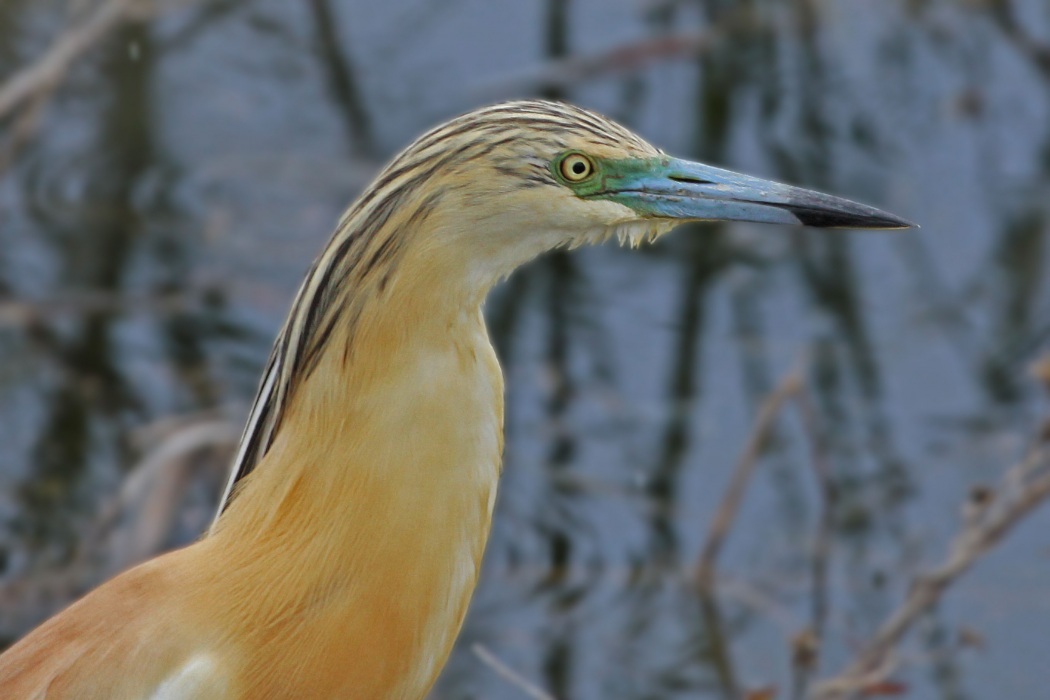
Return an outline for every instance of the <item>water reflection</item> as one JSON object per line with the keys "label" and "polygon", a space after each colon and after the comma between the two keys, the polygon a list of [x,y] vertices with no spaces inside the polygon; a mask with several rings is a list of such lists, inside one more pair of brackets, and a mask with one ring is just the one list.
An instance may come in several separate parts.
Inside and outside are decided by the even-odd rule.
{"label": "water reflection", "polygon": [[[1050,169],[1049,21],[1036,0],[962,5],[941,0],[864,3],[558,0],[502,7],[474,0],[434,7],[409,0],[378,5],[320,0],[201,0],[122,28],[85,57],[39,111],[34,135],[16,149],[0,181],[0,416],[4,580],[0,592],[0,632],[7,639],[106,574],[91,523],[134,466],[156,451],[132,438],[145,425],[207,425],[242,412],[295,286],[339,214],[381,160],[424,127],[532,74],[546,96],[572,99],[626,120],[669,151],[878,203],[924,224],[922,232],[901,236],[703,225],[684,229],[651,250],[602,249],[552,255],[519,272],[494,294],[486,310],[508,380],[506,473],[483,578],[460,645],[434,697],[516,697],[518,692],[469,651],[476,642],[558,698],[735,697],[772,685],[780,697],[801,697],[811,680],[840,668],[955,529],[957,505],[971,483],[990,481],[1016,454],[1041,408],[1025,369],[1047,346],[1046,199]],[[905,651],[913,663],[899,675],[912,697],[1032,697],[1050,635],[1050,610],[1026,600],[999,610],[1017,576],[1046,581],[1044,513],[925,620]],[[807,392],[780,417],[725,547],[715,592],[701,596],[691,578],[707,527],[762,403],[781,379],[801,366]],[[0,4],[0,75],[30,61],[71,18],[64,3]],[[190,540],[207,519],[209,484],[221,479],[222,441],[216,438],[179,454],[201,467],[171,489],[173,519],[156,547]],[[617,60],[577,74],[549,75],[549,67],[616,50]],[[815,659],[792,662],[793,643],[810,635],[819,647]],[[959,643],[961,630],[978,630],[988,652]],[[0,138],[10,146],[19,115],[8,115]]]}
{"label": "water reflection", "polygon": [[[121,296],[128,267],[144,225],[134,200],[136,185],[155,161],[149,95],[152,62],[149,37],[141,25],[121,30],[118,43],[101,59],[112,100],[98,106],[90,143],[71,166],[82,171],[83,183],[75,190],[55,191],[41,184],[34,189],[37,196],[28,200],[30,223],[49,238],[55,278],[63,284],[63,291],[83,289]],[[30,458],[34,474],[20,489],[22,527],[31,539],[70,541],[73,525],[63,517],[94,455],[95,428],[98,422],[112,423],[118,429],[138,412],[138,401],[119,366],[121,357],[114,343],[115,319],[111,314],[87,313],[62,329],[43,322],[36,326],[34,344],[53,364],[62,379],[47,389],[43,399],[47,411]],[[49,172],[41,161],[35,177],[66,180],[66,173]],[[125,46],[138,46],[139,60],[127,62]]]}

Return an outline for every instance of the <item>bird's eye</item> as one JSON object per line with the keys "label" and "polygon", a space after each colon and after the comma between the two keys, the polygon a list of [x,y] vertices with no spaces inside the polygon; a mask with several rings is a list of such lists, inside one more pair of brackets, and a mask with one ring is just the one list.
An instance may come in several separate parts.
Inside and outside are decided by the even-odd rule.
{"label": "bird's eye", "polygon": [[585,155],[578,153],[570,153],[562,159],[559,165],[559,171],[563,178],[569,182],[575,183],[580,182],[591,176],[595,170],[593,162]]}

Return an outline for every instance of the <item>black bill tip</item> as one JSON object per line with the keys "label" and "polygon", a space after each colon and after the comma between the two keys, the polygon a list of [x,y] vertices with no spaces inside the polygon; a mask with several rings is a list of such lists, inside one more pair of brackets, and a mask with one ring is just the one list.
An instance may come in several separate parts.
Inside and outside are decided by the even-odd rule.
{"label": "black bill tip", "polygon": [[790,192],[779,202],[766,202],[767,205],[775,206],[792,214],[802,225],[821,228],[882,229],[896,229],[917,228],[916,224],[888,212],[843,198],[814,191],[791,188]]}
{"label": "black bill tip", "polygon": [[917,224],[892,214],[877,209],[855,204],[848,208],[831,208],[784,204],[779,206],[789,211],[805,226],[821,228],[887,229],[918,228]]}

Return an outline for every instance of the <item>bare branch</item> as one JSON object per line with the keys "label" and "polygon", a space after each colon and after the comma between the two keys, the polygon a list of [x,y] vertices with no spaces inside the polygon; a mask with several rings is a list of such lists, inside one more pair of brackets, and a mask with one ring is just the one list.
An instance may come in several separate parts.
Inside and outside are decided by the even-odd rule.
{"label": "bare branch", "polygon": [[759,33],[768,26],[768,22],[745,4],[724,14],[716,23],[698,31],[669,33],[622,44],[602,52],[559,58],[482,84],[476,90],[483,95],[494,92],[546,92],[563,90],[592,78],[605,75],[618,75],[639,71],[658,61],[701,56],[713,51],[720,43],[743,35]]}
{"label": "bare branch", "polygon": [[472,652],[487,666],[504,679],[519,689],[526,695],[534,700],[555,700],[555,698],[525,679],[499,659],[486,647],[478,642],[471,646]]}
{"label": "bare branch", "polygon": [[627,44],[603,52],[552,60],[537,66],[484,83],[476,91],[482,94],[507,91],[518,92],[563,89],[601,75],[626,73],[641,70],[653,62],[688,56],[696,56],[710,51],[721,36],[721,32],[701,31],[697,32],[666,35]]}
{"label": "bare branch", "polygon": [[[189,457],[203,450],[217,450],[222,454],[232,454],[240,436],[240,426],[224,418],[208,418],[180,426],[162,439],[134,466],[118,492],[109,499],[100,510],[86,540],[96,546],[99,539],[109,539],[106,565],[109,572],[116,573],[162,551],[164,540],[174,528],[180,502],[197,463]],[[134,527],[116,528],[117,521],[125,514],[136,510]]]}
{"label": "bare branch", "polygon": [[[118,492],[111,496],[89,520],[82,523],[82,535],[72,560],[57,566],[53,563],[34,566],[0,580],[0,635],[10,638],[17,637],[116,572],[163,551],[171,536],[188,512],[178,508],[186,505],[189,483],[201,478],[219,485],[218,472],[224,469],[240,434],[239,425],[220,413],[203,413],[169,419],[139,429],[143,434],[137,441],[147,443],[146,453],[124,480]],[[210,505],[193,519],[203,528],[213,509]]]}
{"label": "bare branch", "polygon": [[813,697],[820,700],[831,700],[854,694],[887,677],[894,667],[893,650],[915,622],[937,602],[948,587],[953,583],[1027,515],[1050,497],[1050,461],[1045,447],[1036,447],[1024,461],[1008,470],[1001,482],[998,494],[985,489],[977,489],[967,506],[963,529],[953,542],[946,559],[940,566],[918,577],[904,601],[888,618],[867,645],[842,673],[819,684],[814,690]]}
{"label": "bare branch", "polygon": [[47,299],[33,300],[0,300],[0,328],[31,325],[60,316],[78,315],[139,313],[162,314],[183,312],[199,302],[199,296],[209,292],[210,288],[203,288],[199,294],[185,293],[169,293],[134,296],[99,290],[85,290],[57,295]]}
{"label": "bare branch", "polygon": [[48,91],[61,80],[75,60],[116,27],[141,12],[145,0],[105,0],[89,18],[78,26],[68,30],[58,38],[40,59],[11,76],[0,88],[0,118],[4,117],[39,93]]}
{"label": "bare branch", "polygon": [[828,452],[826,437],[819,424],[817,413],[810,394],[806,387],[802,387],[794,399],[810,447],[811,465],[820,493],[820,513],[811,553],[811,567],[812,583],[810,627],[795,635],[792,642],[793,652],[792,666],[795,676],[793,697],[803,697],[811,674],[818,665],[824,634],[825,623],[828,615],[828,565],[831,549],[835,514],[838,498],[838,490]]}
{"label": "bare branch", "polygon": [[32,140],[37,133],[41,124],[45,107],[53,91],[53,85],[40,90],[34,94],[20,114],[13,119],[13,123],[9,129],[9,137],[0,147],[0,174],[4,173],[15,160],[23,147]]}
{"label": "bare branch", "polygon": [[799,392],[803,384],[799,372],[792,372],[764,399],[744,451],[734,468],[729,484],[710,525],[695,574],[698,586],[710,592],[713,583],[717,557],[741,503],[752,474],[775,427],[775,421],[785,401]]}

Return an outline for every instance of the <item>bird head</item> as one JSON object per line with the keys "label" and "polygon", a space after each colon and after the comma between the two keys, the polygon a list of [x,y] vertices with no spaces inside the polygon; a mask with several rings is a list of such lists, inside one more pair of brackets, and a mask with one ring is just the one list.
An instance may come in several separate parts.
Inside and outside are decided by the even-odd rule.
{"label": "bird head", "polygon": [[[565,104],[545,101],[517,101],[482,108],[452,120],[423,135],[391,163],[378,180],[374,191],[386,193],[375,201],[394,201],[401,230],[417,229],[423,232],[412,247],[432,262],[443,259],[455,265],[468,264],[468,275],[482,290],[536,255],[558,247],[573,247],[614,238],[634,244],[653,239],[685,221],[742,221],[845,228],[904,228],[913,225],[889,213],[844,199],[669,156],[627,129],[598,114]],[[380,211],[375,219],[385,223],[388,217]]]}

